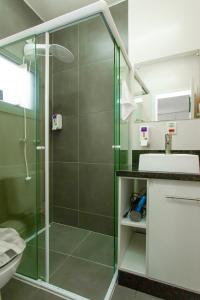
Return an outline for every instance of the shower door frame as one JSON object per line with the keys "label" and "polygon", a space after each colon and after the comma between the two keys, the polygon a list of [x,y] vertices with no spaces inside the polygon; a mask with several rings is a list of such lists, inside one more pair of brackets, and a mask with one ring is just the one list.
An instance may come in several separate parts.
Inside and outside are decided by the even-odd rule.
{"label": "shower door frame", "polygon": [[99,1],[76,10],[71,12],[55,18],[51,20],[25,30],[0,40],[0,47],[2,47],[20,40],[25,39],[31,36],[43,34],[51,31],[57,28],[68,25],[96,15],[98,14],[102,14],[103,18],[111,35],[117,44],[121,51],[128,66],[131,72],[133,70],[132,65],[128,56],[124,43],[121,38],[107,4],[105,0],[99,0]]}
{"label": "shower door frame", "polygon": [[[35,35],[45,34],[45,44],[49,46],[49,32],[58,28],[69,25],[82,20],[99,14],[102,16],[114,42],[116,43],[122,54],[129,69],[130,74],[134,74],[133,69],[124,45],[113,19],[108,6],[104,0],[99,0],[99,1],[51,20],[18,33],[4,39],[0,40],[0,47],[2,47]],[[63,297],[67,297],[68,299],[83,300],[87,300],[87,299],[71,292],[60,288],[49,283],[49,129],[50,131],[49,122],[49,47],[46,47],[45,52],[45,278],[46,282],[41,280],[35,280],[19,274],[16,275],[19,279],[41,288],[52,292]],[[118,271],[116,271],[114,275],[107,293],[105,297],[105,300],[111,299],[110,298],[118,276]],[[120,145],[113,145],[114,151],[119,151]]]}
{"label": "shower door frame", "polygon": [[[49,74],[50,70],[49,51],[49,47],[47,47],[45,49],[45,279],[48,284],[49,282],[49,270],[50,272],[49,264],[50,260],[49,255],[50,248],[49,247],[49,226],[50,222],[49,211],[49,178],[50,174],[49,165],[49,134],[50,130],[49,117],[49,86],[50,88],[49,82],[50,76]],[[49,46],[49,32],[45,32],[45,46]]]}

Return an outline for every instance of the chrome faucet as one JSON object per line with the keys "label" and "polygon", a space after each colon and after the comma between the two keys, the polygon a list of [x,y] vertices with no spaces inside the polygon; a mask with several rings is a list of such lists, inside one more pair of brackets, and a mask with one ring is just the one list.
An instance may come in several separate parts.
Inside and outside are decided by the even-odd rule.
{"label": "chrome faucet", "polygon": [[165,152],[166,154],[170,154],[172,149],[172,135],[169,134],[165,134]]}

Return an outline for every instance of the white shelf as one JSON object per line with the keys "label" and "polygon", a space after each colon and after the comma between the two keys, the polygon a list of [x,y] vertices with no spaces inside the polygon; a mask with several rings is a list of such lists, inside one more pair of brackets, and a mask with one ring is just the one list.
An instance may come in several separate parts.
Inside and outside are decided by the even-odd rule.
{"label": "white shelf", "polygon": [[147,229],[146,228],[146,218],[144,218],[139,222],[135,222],[131,220],[129,214],[127,217],[123,218],[122,217],[121,224],[121,225],[126,226],[137,228]]}
{"label": "white shelf", "polygon": [[120,266],[120,270],[125,271],[131,273],[138,274],[144,276],[145,276],[146,272],[146,235],[137,233],[134,233],[130,242],[125,252],[122,262]]}

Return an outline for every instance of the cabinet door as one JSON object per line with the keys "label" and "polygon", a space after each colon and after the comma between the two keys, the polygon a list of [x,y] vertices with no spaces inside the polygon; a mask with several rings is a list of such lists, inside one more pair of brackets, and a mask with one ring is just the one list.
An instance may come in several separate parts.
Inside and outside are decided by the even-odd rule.
{"label": "cabinet door", "polygon": [[148,230],[148,273],[149,277],[191,290],[200,292],[200,200],[200,183],[160,180],[151,180],[149,183],[149,199],[148,203],[149,207]]}

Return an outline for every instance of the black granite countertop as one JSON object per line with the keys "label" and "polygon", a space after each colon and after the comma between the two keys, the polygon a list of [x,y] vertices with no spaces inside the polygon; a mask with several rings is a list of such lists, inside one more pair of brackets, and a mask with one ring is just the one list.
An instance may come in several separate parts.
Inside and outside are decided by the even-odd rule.
{"label": "black granite countertop", "polygon": [[116,171],[116,175],[120,177],[130,177],[135,178],[154,179],[163,179],[172,180],[191,181],[200,181],[200,174],[193,174],[179,173],[161,172],[160,172],[140,171],[136,169],[134,169],[130,167],[129,169],[120,170]]}

